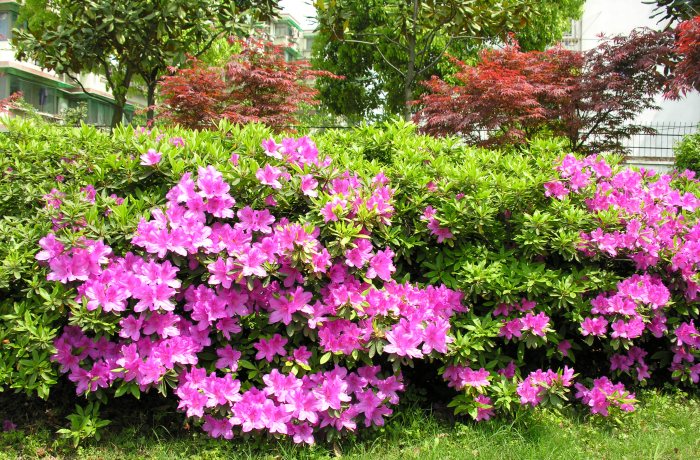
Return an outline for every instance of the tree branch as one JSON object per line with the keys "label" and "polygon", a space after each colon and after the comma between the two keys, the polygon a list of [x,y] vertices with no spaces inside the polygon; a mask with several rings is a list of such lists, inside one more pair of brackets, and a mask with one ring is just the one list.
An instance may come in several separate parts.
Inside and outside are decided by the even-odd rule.
{"label": "tree branch", "polygon": [[224,31],[223,31],[214,35],[211,39],[200,51],[193,55],[193,57],[197,58],[200,56],[210,48],[213,43]]}
{"label": "tree branch", "polygon": [[378,33],[380,34],[374,33],[359,33],[358,35],[378,36],[383,37],[390,42],[403,49],[408,52],[408,47],[392,39],[385,34],[383,33]]}
{"label": "tree branch", "polygon": [[386,58],[379,47],[376,43],[357,40],[347,39],[343,39],[342,42],[355,43],[364,44],[374,46],[387,64],[391,66],[395,70],[403,77],[405,78],[405,73],[399,69]]}
{"label": "tree branch", "polygon": [[84,86],[82,84],[77,78],[72,76],[69,72],[66,72],[65,74],[81,87],[82,91],[86,94],[89,94],[86,90]]}
{"label": "tree branch", "polygon": [[447,43],[443,49],[433,61],[426,66],[424,67],[420,70],[416,72],[415,77],[417,77],[430,68],[436,64],[438,60],[442,57],[451,43],[452,43],[453,39],[451,36]]}
{"label": "tree branch", "polygon": [[579,144],[576,147],[574,151],[577,151],[584,143],[598,126],[601,122],[603,122],[612,111],[612,109],[610,109],[604,113],[602,117],[600,117],[587,133],[585,135],[581,140]]}

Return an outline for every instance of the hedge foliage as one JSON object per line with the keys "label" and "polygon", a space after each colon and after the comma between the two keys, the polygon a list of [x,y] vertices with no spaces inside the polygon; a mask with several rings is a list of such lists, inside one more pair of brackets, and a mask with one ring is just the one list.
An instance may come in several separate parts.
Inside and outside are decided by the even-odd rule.
{"label": "hedge foliage", "polygon": [[680,141],[674,145],[675,159],[674,165],[676,169],[681,171],[690,170],[700,174],[700,132],[695,132],[695,133],[684,136]]}
{"label": "hedge foliage", "polygon": [[272,141],[268,129],[253,124],[242,128],[221,121],[218,130],[197,132],[171,128],[156,133],[124,126],[110,136],[89,128],[67,129],[13,120],[2,142],[2,306],[0,382],[6,387],[45,397],[62,371],[78,384],[78,391],[100,401],[153,389],[180,398],[182,408],[215,437],[263,431],[310,443],[319,431],[329,439],[363,424],[379,426],[404,387],[403,374],[421,380],[411,369],[430,370],[455,392],[452,406],[478,420],[540,404],[560,406],[573,399],[568,389],[576,380],[576,395],[596,413],[633,409],[634,397],[624,386],[662,384],[672,378],[686,384],[698,381],[699,366],[692,366],[700,344],[693,320],[697,318],[697,183],[690,174],[660,175],[621,169],[618,157],[574,158],[557,139],[536,139],[525,150],[505,153],[467,148],[455,138],[439,139],[416,135],[412,125],[400,122],[307,138]]}

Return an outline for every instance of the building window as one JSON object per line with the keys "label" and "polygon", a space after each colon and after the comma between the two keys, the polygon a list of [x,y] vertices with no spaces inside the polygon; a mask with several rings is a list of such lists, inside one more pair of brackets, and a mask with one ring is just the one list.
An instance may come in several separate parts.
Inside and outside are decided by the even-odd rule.
{"label": "building window", "polygon": [[4,12],[0,14],[0,33],[3,37],[0,37],[0,41],[4,41],[8,40],[8,30],[11,29],[10,22],[9,13]]}
{"label": "building window", "polygon": [[0,15],[0,36],[0,41],[6,41],[11,40],[13,36],[12,29],[17,22],[18,18],[18,13],[12,12],[2,12]]}
{"label": "building window", "polygon": [[[18,13],[12,12],[11,15],[12,20],[8,28],[8,32],[7,35],[9,41],[13,38],[12,28],[17,24],[18,16],[19,17]],[[21,25],[17,25],[17,28],[22,28],[22,26]]]}
{"label": "building window", "polygon": [[314,44],[315,37],[306,37],[306,49],[307,51],[311,51],[313,47],[313,42]]}
{"label": "building window", "polygon": [[94,100],[90,100],[88,106],[88,124],[91,124],[101,126],[110,126],[114,109],[112,104],[101,101]]}
{"label": "building window", "polygon": [[40,112],[56,115],[56,94],[54,88],[21,79],[15,76],[10,76],[10,95],[14,94],[22,91],[24,100]]}
{"label": "building window", "polygon": [[275,35],[276,37],[289,36],[291,35],[289,25],[285,23],[279,23],[275,25]]}

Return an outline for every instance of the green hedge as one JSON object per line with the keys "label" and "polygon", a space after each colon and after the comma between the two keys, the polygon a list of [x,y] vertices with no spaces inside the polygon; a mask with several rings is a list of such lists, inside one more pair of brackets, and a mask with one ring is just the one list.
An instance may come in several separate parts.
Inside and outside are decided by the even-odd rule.
{"label": "green hedge", "polygon": [[[381,127],[363,126],[354,130],[329,132],[314,138],[321,156],[329,155],[340,172],[347,169],[367,180],[383,171],[394,189],[392,225],[375,227],[370,238],[376,248],[390,247],[396,254],[394,280],[426,286],[442,284],[464,293],[468,312],[454,317],[451,332],[455,340],[448,352],[432,367],[436,379],[451,366],[470,365],[490,371],[494,379],[488,391],[498,409],[515,410],[520,406],[516,392],[518,382],[534,369],[558,368],[575,363],[581,377],[609,376],[609,357],[632,347],[632,341],[590,341],[580,335],[580,324],[591,312],[590,300],[603,291],[614,291],[618,282],[639,272],[628,259],[581,252],[582,232],[589,234],[601,226],[610,231],[625,228],[615,210],[591,212],[586,203],[596,188],[558,200],[545,195],[545,185],[559,178],[552,166],[566,155],[563,140],[538,138],[522,151],[504,152],[468,148],[456,138],[438,139],[416,135],[413,125],[396,122]],[[0,243],[0,293],[3,299],[0,309],[0,386],[46,397],[57,380],[57,367],[48,360],[56,351],[53,343],[64,325],[76,325],[97,336],[113,334],[120,317],[80,308],[75,289],[46,280],[47,266],[33,257],[39,252],[38,241],[57,226],[68,224],[75,227],[61,237],[77,244],[80,238],[103,241],[119,256],[132,249],[130,241],[141,219],[148,219],[153,210],[166,204],[165,196],[185,172],[196,172],[199,165],[228,165],[232,155],[241,155],[241,167],[224,175],[237,202],[262,207],[266,198],[256,186],[255,171],[269,161],[260,144],[271,135],[270,130],[254,124],[241,128],[222,122],[216,131],[193,132],[171,127],[149,135],[130,127],[119,128],[110,136],[86,126],[70,129],[15,119],[6,123],[10,131],[0,139],[1,200]],[[510,305],[531,300],[551,321],[545,336],[524,335],[522,340],[499,338],[502,322],[492,314],[500,304]],[[286,190],[277,197],[276,218],[317,222],[317,206]],[[697,303],[686,301],[683,286],[672,287],[674,309],[668,312],[669,323],[697,317]],[[647,337],[643,341],[657,365],[663,369],[671,359],[668,343]],[[427,207],[436,209],[435,220],[454,236],[438,243],[423,217]],[[164,153],[156,168],[145,168],[128,158],[138,158],[152,147]],[[455,400],[460,411],[478,412],[469,389]],[[514,361],[519,378],[497,380],[495,372]],[[697,183],[675,178],[672,186],[698,195]],[[643,383],[658,384],[671,379],[661,368]],[[613,373],[627,383],[636,381],[636,373]],[[47,194],[61,200],[60,210],[47,205]],[[334,242],[333,232],[323,233],[327,247]],[[609,157],[607,162],[616,168],[620,158]],[[170,139],[183,140],[185,147],[173,146]],[[94,202],[84,198],[94,186]],[[565,341],[571,349],[557,346]],[[697,215],[687,213],[693,223]]]}

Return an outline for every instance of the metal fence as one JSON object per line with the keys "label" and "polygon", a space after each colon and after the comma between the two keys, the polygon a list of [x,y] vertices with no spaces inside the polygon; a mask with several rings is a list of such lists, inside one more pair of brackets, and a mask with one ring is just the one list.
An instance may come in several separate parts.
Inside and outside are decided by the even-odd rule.
{"label": "metal fence", "polygon": [[[692,134],[699,130],[697,124],[682,122],[662,122],[660,123],[651,123],[643,124],[643,126],[656,130],[656,134],[652,134],[642,133],[632,136],[628,139],[621,139],[621,143],[624,148],[628,150],[627,158],[637,160],[666,161],[673,161],[675,157],[674,145],[681,140],[684,136]],[[468,143],[474,143],[488,139],[491,134],[488,130],[481,129],[470,133],[462,138]]]}
{"label": "metal fence", "polygon": [[684,136],[695,133],[698,129],[697,125],[689,123],[667,122],[644,125],[656,130],[658,134],[646,134],[642,133],[633,136],[629,139],[622,139],[622,145],[630,151],[628,158],[643,159],[662,161],[666,160],[671,161],[676,157],[673,148],[676,142],[680,141]]}

